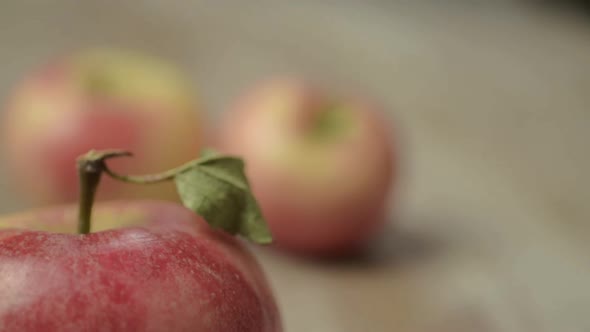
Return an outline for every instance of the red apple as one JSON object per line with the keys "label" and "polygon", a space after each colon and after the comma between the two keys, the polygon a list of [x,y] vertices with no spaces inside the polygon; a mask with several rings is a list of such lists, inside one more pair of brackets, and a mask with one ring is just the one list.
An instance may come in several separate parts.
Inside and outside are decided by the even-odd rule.
{"label": "red apple", "polygon": [[[172,167],[197,156],[202,142],[202,115],[191,84],[178,68],[162,59],[132,51],[109,49],[88,49],[56,58],[28,73],[15,88],[0,121],[0,136],[9,174],[15,188],[19,188],[34,205],[73,202],[76,198],[78,186],[72,160],[90,149],[102,149],[114,146],[134,151],[138,161],[132,165],[124,160],[117,160],[117,169],[124,172],[143,173]],[[137,187],[119,185],[107,178],[98,199],[141,198],[178,199],[171,184]]]}
{"label": "red apple", "polygon": [[245,93],[221,120],[216,145],[222,152],[240,155],[246,162],[246,170],[254,193],[268,222],[277,246],[297,252],[318,255],[335,255],[348,253],[361,248],[382,225],[386,215],[388,198],[392,188],[395,172],[394,147],[388,122],[374,103],[359,97],[335,96],[301,79],[287,78],[268,81]]}
{"label": "red apple", "polygon": [[[102,152],[91,151],[77,161],[80,183],[80,204],[77,210],[70,206],[53,207],[0,219],[0,331],[8,332],[67,331],[78,332],[111,331],[278,332],[282,331],[280,315],[270,287],[257,261],[231,234],[239,234],[256,243],[269,243],[272,239],[248,186],[241,159],[210,154],[165,172],[146,176],[123,176],[113,172],[105,163],[106,159],[130,155],[118,150]],[[174,179],[185,207],[175,203],[159,201],[124,201],[103,203],[92,210],[95,194],[103,172],[121,181],[147,184]],[[77,225],[78,234],[71,234]],[[92,214],[96,222],[91,223]]]}
{"label": "red apple", "polygon": [[74,207],[58,207],[0,218],[0,266],[0,331],[8,332],[97,331],[161,331],[270,332],[281,331],[280,317],[270,288],[255,258],[236,239],[220,230],[214,230],[195,214],[182,206],[171,202],[142,201],[138,202],[112,202],[99,204],[94,211],[93,232],[85,235],[69,234],[76,228],[76,211]]}

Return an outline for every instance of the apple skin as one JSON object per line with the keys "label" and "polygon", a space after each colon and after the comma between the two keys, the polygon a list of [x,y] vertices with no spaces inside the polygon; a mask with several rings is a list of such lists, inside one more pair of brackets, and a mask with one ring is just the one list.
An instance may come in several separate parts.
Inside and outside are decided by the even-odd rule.
{"label": "apple skin", "polygon": [[[387,216],[388,202],[394,183],[396,172],[395,154],[391,131],[376,104],[357,97],[333,96],[302,79],[286,77],[265,81],[243,94],[221,119],[215,146],[224,153],[240,155],[245,161],[247,175],[278,247],[297,253],[319,256],[336,256],[357,253],[380,230]],[[336,122],[336,129],[328,129],[328,134],[320,137],[314,136],[314,127],[329,107],[335,107],[341,120],[327,120]]]}
{"label": "apple skin", "polygon": [[76,207],[53,207],[0,219],[0,290],[0,330],[8,332],[97,331],[121,331],[277,332],[282,330],[280,315],[270,287],[257,261],[239,241],[226,233],[212,229],[197,215],[181,206],[170,202],[139,201],[102,203],[94,207],[93,232],[86,235],[66,234],[76,228]]}
{"label": "apple skin", "polygon": [[[173,64],[151,56],[127,50],[111,49],[85,49],[52,59],[27,73],[14,88],[0,119],[1,149],[13,187],[35,206],[76,202],[78,191],[76,171],[72,164],[76,157],[91,149],[104,149],[114,146],[134,152],[135,161],[115,160],[112,165],[122,172],[138,173],[151,173],[174,167],[195,158],[200,151],[203,139],[204,115],[201,111],[192,86]],[[173,185],[169,183],[150,186],[126,186],[106,178],[96,200],[133,199],[154,199],[177,200],[177,195]]]}

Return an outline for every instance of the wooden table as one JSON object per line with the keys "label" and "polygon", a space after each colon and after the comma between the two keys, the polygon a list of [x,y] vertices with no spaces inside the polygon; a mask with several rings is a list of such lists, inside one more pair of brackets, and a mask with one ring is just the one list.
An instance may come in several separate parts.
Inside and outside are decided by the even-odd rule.
{"label": "wooden table", "polygon": [[[297,5],[267,1],[188,4],[182,1],[100,2],[70,1],[16,1],[2,4],[0,12],[0,95],[7,96],[9,87],[21,72],[47,55],[73,47],[109,43],[139,48],[176,60],[197,78],[208,110],[214,118],[238,92],[252,82],[274,73],[297,71],[318,79],[369,92],[384,102],[402,137],[404,171],[390,225],[364,256],[336,262],[315,262],[264,250],[256,250],[277,294],[288,331],[325,332],[395,331],[406,332],[590,332],[590,264],[588,256],[590,229],[590,182],[587,172],[590,168],[590,18],[509,1],[464,4],[460,1],[371,2],[364,5],[354,1],[328,2],[299,1]],[[0,211],[7,212],[27,207],[11,195],[5,178],[0,177]]]}

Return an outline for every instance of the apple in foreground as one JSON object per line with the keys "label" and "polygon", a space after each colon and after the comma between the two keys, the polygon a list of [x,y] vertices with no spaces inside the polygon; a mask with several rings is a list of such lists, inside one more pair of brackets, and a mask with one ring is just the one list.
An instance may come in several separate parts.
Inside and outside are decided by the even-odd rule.
{"label": "apple in foreground", "polygon": [[241,244],[229,235],[211,228],[192,212],[175,203],[147,201],[130,203],[110,202],[100,206],[95,212],[96,230],[87,235],[65,234],[59,232],[75,229],[75,209],[59,207],[33,213],[8,217],[0,221],[0,228],[19,227],[28,229],[0,231],[0,331],[37,331],[193,331],[246,332],[279,331],[279,316],[271,291],[256,261]]}
{"label": "apple in foreground", "polygon": [[[55,58],[29,72],[14,88],[0,119],[0,143],[12,184],[27,199],[36,206],[75,202],[78,186],[72,160],[90,149],[105,149],[113,146],[133,151],[139,163],[132,163],[122,160],[113,161],[122,172],[147,173],[169,168],[192,159],[198,155],[203,139],[203,115],[190,82],[172,63],[143,53],[119,49],[85,49]],[[106,178],[104,185],[98,196],[97,200],[131,198],[178,200],[173,185],[167,183],[150,186],[128,187]]]}
{"label": "apple in foreground", "polygon": [[[226,228],[211,227],[185,203],[186,207],[176,203],[160,201],[132,201],[102,202],[95,207],[91,224],[92,200],[100,175],[92,170],[100,169],[101,158],[99,162],[80,167],[82,184],[80,206],[78,210],[71,206],[57,206],[0,218],[0,330],[6,332],[33,332],[156,331],[231,332],[278,332],[282,330],[280,315],[271,289],[256,259]],[[204,184],[205,191],[190,199],[197,201],[202,194],[214,201],[215,197],[206,193],[208,185]],[[212,218],[206,221],[210,223],[217,217],[205,211],[199,211]],[[217,166],[199,164],[211,170]],[[191,178],[198,177],[199,171],[195,170]],[[221,164],[232,161],[217,159]],[[185,189],[183,197],[190,197]],[[76,222],[79,234],[75,234]]]}
{"label": "apple in foreground", "polygon": [[387,205],[396,175],[395,153],[391,130],[376,105],[362,98],[331,95],[325,91],[298,78],[282,78],[266,82],[245,93],[221,119],[215,145],[221,152],[241,155],[248,166],[246,170],[255,194],[271,230],[277,246],[300,253],[316,255],[342,255],[359,250],[382,227],[387,211]]}

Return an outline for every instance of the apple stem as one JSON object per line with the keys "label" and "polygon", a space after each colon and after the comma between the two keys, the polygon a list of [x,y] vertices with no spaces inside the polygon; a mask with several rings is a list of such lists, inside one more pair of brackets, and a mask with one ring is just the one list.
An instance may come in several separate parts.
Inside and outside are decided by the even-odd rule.
{"label": "apple stem", "polygon": [[96,151],[92,150],[77,159],[77,168],[79,177],[80,195],[78,217],[78,234],[88,234],[91,229],[91,215],[97,189],[103,172],[114,179],[128,183],[145,184],[151,184],[171,180],[178,174],[190,169],[198,163],[198,160],[187,163],[175,168],[159,173],[139,176],[123,175],[114,172],[106,165],[105,160],[117,157],[131,156],[131,153],[123,150],[112,150]]}
{"label": "apple stem", "polygon": [[91,227],[91,214],[97,188],[99,184],[102,173],[102,166],[100,160],[94,160],[80,159],[77,164],[80,186],[79,214],[78,215],[78,234],[89,234]]}
{"label": "apple stem", "polygon": [[101,178],[102,172],[106,170],[105,160],[111,158],[125,156],[131,156],[130,152],[119,150],[114,150],[96,151],[92,150],[77,159],[77,168],[79,179],[80,196],[79,200],[78,223],[78,234],[88,234],[91,229],[91,215],[97,189]]}
{"label": "apple stem", "polygon": [[113,179],[129,183],[142,184],[153,184],[166,181],[173,180],[177,175],[193,168],[203,160],[193,160],[175,168],[165,171],[158,173],[143,175],[125,175],[119,174],[113,171],[105,164],[103,165],[105,173],[109,175]]}
{"label": "apple stem", "polygon": [[159,173],[139,176],[127,175],[122,175],[117,173],[113,171],[105,165],[104,169],[105,173],[109,175],[113,179],[125,182],[139,184],[151,184],[171,180],[180,172],[182,171],[181,169],[185,167],[183,166]]}

